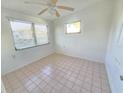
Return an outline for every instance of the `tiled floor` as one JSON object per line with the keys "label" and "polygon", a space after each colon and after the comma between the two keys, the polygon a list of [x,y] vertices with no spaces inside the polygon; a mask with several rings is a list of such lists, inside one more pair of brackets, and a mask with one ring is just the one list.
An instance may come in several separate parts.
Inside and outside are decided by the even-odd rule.
{"label": "tiled floor", "polygon": [[110,90],[104,64],[100,63],[93,62],[76,58],[71,57],[58,54],[53,54],[38,61],[24,67],[8,74],[2,77],[4,83],[7,91],[7,93],[111,93]]}

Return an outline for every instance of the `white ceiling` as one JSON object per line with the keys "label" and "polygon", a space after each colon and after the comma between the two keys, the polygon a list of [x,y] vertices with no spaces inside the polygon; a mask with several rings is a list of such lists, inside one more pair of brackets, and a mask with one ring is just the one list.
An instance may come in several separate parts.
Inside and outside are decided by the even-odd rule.
{"label": "white ceiling", "polygon": [[[57,19],[58,18],[54,15],[51,15],[47,12],[46,12],[43,14],[39,16],[37,15],[39,12],[40,11],[46,7],[47,6],[32,4],[25,4],[24,1],[30,1],[41,2],[45,3],[46,2],[50,2],[50,0],[2,0],[2,7],[8,9],[13,10],[26,14],[39,17],[45,18],[51,20]],[[97,2],[102,0],[58,0],[58,1],[57,5],[61,5],[70,6],[74,8],[75,10],[73,12],[69,12],[65,10],[59,10],[59,11],[61,15],[61,17],[67,15],[68,15],[75,12],[85,8],[92,4],[93,4]]]}

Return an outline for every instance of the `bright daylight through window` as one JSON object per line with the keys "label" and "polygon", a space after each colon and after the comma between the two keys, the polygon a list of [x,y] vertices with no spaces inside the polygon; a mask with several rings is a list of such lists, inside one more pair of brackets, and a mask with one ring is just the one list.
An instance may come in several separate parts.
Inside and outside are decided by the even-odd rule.
{"label": "bright daylight through window", "polygon": [[18,50],[22,49],[36,46],[48,43],[47,27],[47,25],[41,24],[30,23],[26,22],[16,21],[10,21],[12,32],[13,38],[14,40],[15,48]]}
{"label": "bright daylight through window", "polygon": [[66,24],[66,33],[69,33],[67,34],[72,33],[80,33],[81,29],[80,28],[80,21],[76,21],[78,22],[74,22],[72,23]]}

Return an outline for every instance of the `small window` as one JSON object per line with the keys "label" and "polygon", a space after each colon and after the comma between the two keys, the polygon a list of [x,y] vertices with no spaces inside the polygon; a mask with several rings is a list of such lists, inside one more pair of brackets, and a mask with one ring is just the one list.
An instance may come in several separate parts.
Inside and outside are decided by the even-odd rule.
{"label": "small window", "polygon": [[70,34],[71,33],[80,33],[81,29],[80,28],[80,21],[76,21],[78,22],[74,22],[72,23],[66,24],[66,33]]}
{"label": "small window", "polygon": [[33,23],[29,23],[20,21],[10,21],[11,29],[12,29],[12,33],[14,41],[15,47],[17,50],[23,49],[36,46],[48,43],[47,27],[47,25],[45,25],[41,24],[37,25]]}

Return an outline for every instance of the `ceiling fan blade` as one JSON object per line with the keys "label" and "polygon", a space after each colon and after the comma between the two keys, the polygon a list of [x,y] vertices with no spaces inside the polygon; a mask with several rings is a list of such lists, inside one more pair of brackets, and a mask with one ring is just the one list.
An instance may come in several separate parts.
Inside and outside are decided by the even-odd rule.
{"label": "ceiling fan blade", "polygon": [[58,0],[52,0],[50,1],[54,4],[56,4]]}
{"label": "ceiling fan blade", "polygon": [[60,9],[69,10],[70,11],[74,11],[74,8],[69,7],[65,6],[56,6]]}
{"label": "ceiling fan blade", "polygon": [[56,9],[56,16],[59,17],[60,17],[60,15],[58,11]]}
{"label": "ceiling fan blade", "polygon": [[47,11],[49,9],[47,8],[44,9],[40,12],[37,14],[40,15]]}
{"label": "ceiling fan blade", "polygon": [[48,6],[49,5],[41,2],[32,2],[26,1],[23,3],[28,4],[35,4]]}

